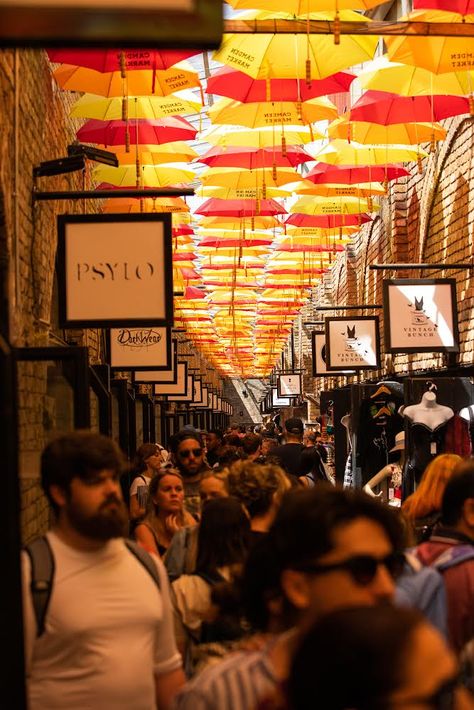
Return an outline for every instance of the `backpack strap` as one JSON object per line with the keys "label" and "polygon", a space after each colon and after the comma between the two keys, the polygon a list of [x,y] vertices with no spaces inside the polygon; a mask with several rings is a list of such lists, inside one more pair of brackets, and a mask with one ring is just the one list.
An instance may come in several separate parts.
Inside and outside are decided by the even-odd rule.
{"label": "backpack strap", "polygon": [[159,591],[161,588],[161,582],[158,570],[152,556],[142,547],[134,541],[129,539],[124,540],[126,546],[132,554],[133,554],[146,570],[152,578]]}
{"label": "backpack strap", "polygon": [[445,550],[431,565],[442,572],[452,567],[470,560],[474,560],[474,546],[466,544],[466,545],[460,544],[462,545],[456,545]]}
{"label": "backpack strap", "polygon": [[31,569],[31,581],[30,585],[33,607],[36,620],[37,630],[37,637],[41,636],[45,630],[45,620],[52,590],[52,583],[55,571],[55,563],[51,548],[46,536],[41,536],[27,545],[25,549],[30,559]]}

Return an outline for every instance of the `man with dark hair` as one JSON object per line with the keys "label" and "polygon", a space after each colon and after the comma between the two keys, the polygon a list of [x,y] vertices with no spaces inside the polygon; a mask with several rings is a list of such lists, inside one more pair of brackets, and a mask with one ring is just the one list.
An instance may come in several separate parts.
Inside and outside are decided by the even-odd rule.
{"label": "man with dark hair", "polygon": [[184,429],[177,434],[172,443],[172,451],[177,467],[183,478],[185,498],[185,506],[187,511],[194,516],[198,516],[201,508],[201,503],[199,493],[199,486],[202,475],[205,471],[209,470],[209,466],[205,463],[204,456],[204,443],[201,436],[197,431],[185,430]]}
{"label": "man with dark hair", "polygon": [[184,680],[180,658],[174,640],[172,614],[167,576],[161,561],[122,538],[127,526],[127,511],[122,498],[119,478],[125,463],[121,453],[112,439],[87,431],[80,431],[59,436],[44,449],[41,461],[41,480],[43,489],[55,513],[55,525],[46,535],[30,544],[23,556],[23,581],[26,667],[30,710],[46,710],[127,707],[143,710],[169,708],[174,694]]}
{"label": "man with dark hair", "polygon": [[224,436],[222,430],[213,428],[215,429],[209,429],[205,436],[206,444],[206,456],[208,464],[212,467],[218,462],[218,452],[219,448],[223,445],[223,440]]}
{"label": "man with dark hair", "polygon": [[474,638],[474,460],[468,459],[461,463],[447,485],[442,499],[441,526],[436,527],[428,541],[422,543],[417,547],[416,554],[423,564],[435,567],[443,576],[445,582],[448,612],[448,630],[451,643],[456,651],[461,652],[464,646]]}
{"label": "man with dark hair", "polygon": [[293,651],[302,635],[316,619],[328,612],[342,607],[390,603],[394,593],[394,577],[403,568],[403,531],[395,513],[360,491],[342,491],[327,483],[317,487],[292,491],[285,496],[270,531],[251,550],[246,566],[242,585],[247,618],[255,630],[279,632],[265,648],[255,652],[242,652],[204,671],[178,694],[176,704],[177,710],[254,710],[274,696],[279,684],[286,680]]}
{"label": "man with dark hair", "polygon": [[272,458],[277,459],[286,472],[290,475],[296,477],[300,475],[301,463],[301,455],[305,448],[302,442],[304,428],[303,421],[299,418],[293,417],[286,420],[284,424],[285,430],[285,444],[275,447],[272,452]]}
{"label": "man with dark hair", "polygon": [[258,434],[252,433],[248,433],[241,439],[241,446],[245,459],[249,461],[253,461],[259,457],[261,453],[262,437]]}

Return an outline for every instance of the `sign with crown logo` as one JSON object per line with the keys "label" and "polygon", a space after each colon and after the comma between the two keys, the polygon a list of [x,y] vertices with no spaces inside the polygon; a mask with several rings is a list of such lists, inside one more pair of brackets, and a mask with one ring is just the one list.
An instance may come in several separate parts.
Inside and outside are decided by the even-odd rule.
{"label": "sign with crown logo", "polygon": [[348,369],[355,370],[376,369],[380,367],[380,351],[379,322],[377,316],[358,316],[351,318],[345,317],[325,318],[326,352],[326,367],[328,372],[335,372]]}
{"label": "sign with crown logo", "polygon": [[457,314],[456,283],[454,279],[388,279],[383,281],[384,305],[385,343],[387,352],[396,353],[439,352],[459,352],[459,340]]}

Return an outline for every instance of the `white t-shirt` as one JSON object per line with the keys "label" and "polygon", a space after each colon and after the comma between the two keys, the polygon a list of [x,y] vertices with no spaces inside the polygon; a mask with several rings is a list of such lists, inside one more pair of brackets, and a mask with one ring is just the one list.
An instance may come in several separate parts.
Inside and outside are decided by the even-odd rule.
{"label": "white t-shirt", "polygon": [[23,552],[23,581],[25,628],[25,649],[29,703],[30,710],[116,710],[123,708],[138,710],[156,710],[154,677],[181,668],[181,658],[176,648],[167,576],[161,561],[155,558],[161,581],[160,590],[146,569],[126,547],[122,538],[111,540],[100,551],[82,552],[67,545],[50,531],[47,535],[55,560],[55,573],[44,633],[36,639],[36,624],[30,592],[30,560]]}

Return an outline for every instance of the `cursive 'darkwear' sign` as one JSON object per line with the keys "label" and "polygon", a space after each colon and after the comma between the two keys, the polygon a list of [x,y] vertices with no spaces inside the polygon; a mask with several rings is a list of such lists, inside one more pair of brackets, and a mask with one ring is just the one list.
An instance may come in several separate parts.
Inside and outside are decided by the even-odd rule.
{"label": "cursive 'darkwear' sign", "polygon": [[119,327],[145,326],[160,327],[172,325],[173,311],[171,234],[171,215],[154,213],[133,215],[116,214],[96,215],[65,215],[58,217],[58,247],[60,302],[60,319],[62,327]]}
{"label": "cursive 'darkwear' sign", "polygon": [[111,367],[122,369],[141,369],[166,370],[171,367],[171,330],[165,327],[127,328],[110,329],[109,341],[110,345],[110,363]]}

